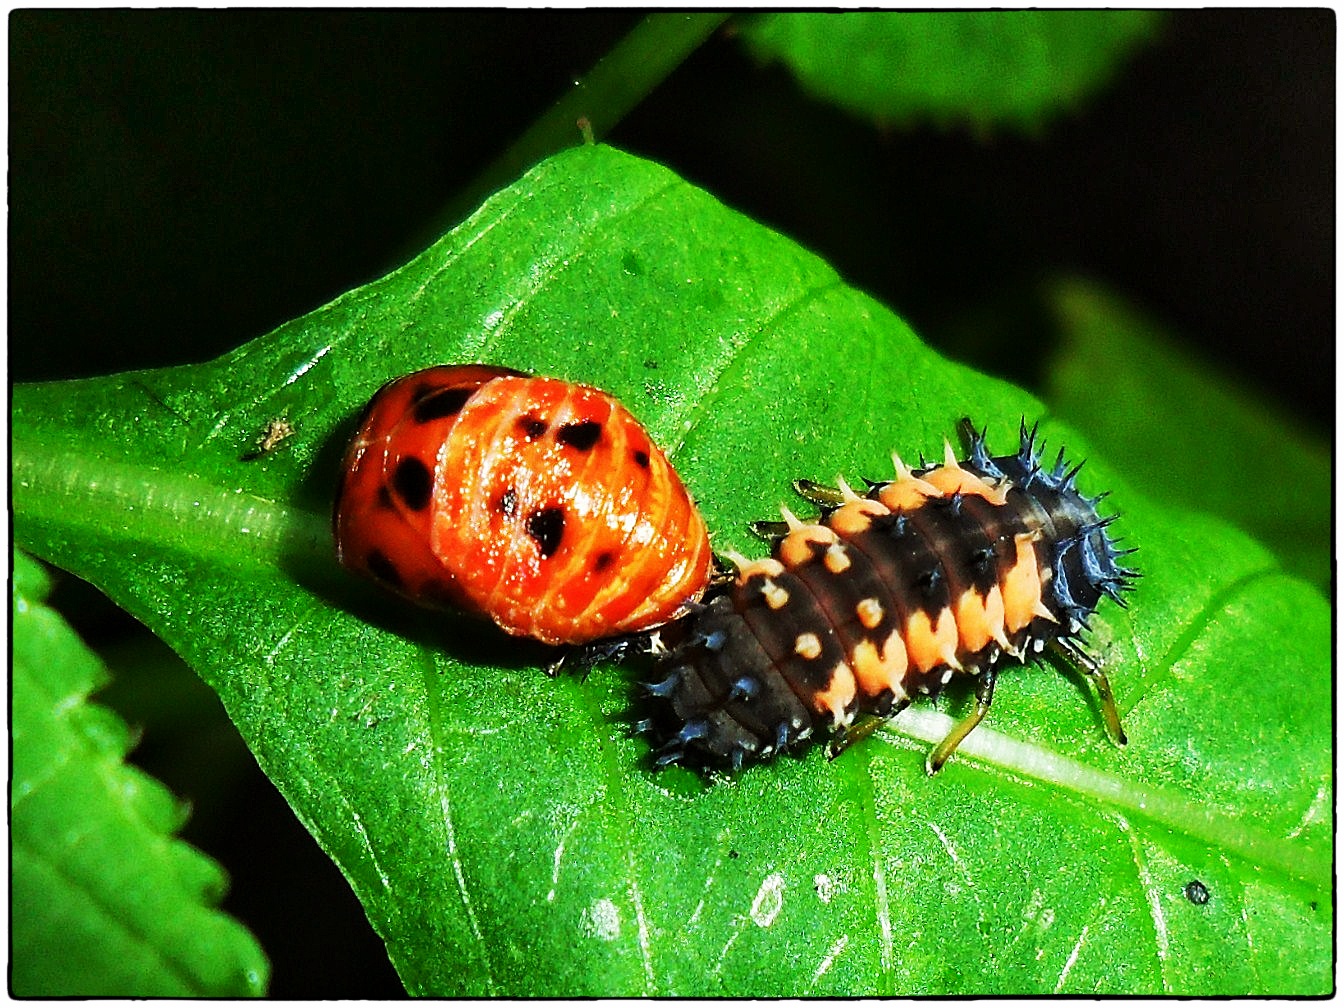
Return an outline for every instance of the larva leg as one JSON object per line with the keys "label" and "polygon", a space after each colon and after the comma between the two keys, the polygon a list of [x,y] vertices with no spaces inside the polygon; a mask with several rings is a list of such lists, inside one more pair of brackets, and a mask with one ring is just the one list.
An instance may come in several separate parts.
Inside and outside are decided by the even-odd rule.
{"label": "larva leg", "polygon": [[934,775],[965,739],[978,725],[989,711],[993,696],[996,674],[995,669],[991,668],[981,672],[976,681],[976,706],[973,712],[956,725],[953,729],[930,753],[926,762],[926,770],[929,775]]}
{"label": "larva leg", "polygon": [[782,521],[756,521],[749,524],[752,534],[763,540],[772,543],[788,533],[788,525]]}
{"label": "larva leg", "polygon": [[655,631],[644,631],[639,633],[608,638],[584,644],[564,647],[556,659],[544,666],[544,674],[551,678],[557,677],[563,672],[576,672],[581,679],[586,679],[596,665],[609,661],[618,663],[633,655],[642,654],[656,654],[661,646]]}
{"label": "larva leg", "polygon": [[807,479],[796,479],[793,484],[795,491],[806,500],[824,509],[833,509],[842,505],[846,498],[841,490],[819,484]]}
{"label": "larva leg", "polygon": [[866,715],[858,721],[834,734],[828,746],[827,755],[828,760],[833,760],[853,744],[866,738],[882,725],[908,707],[911,701],[907,697],[897,705],[885,716],[873,714]]}
{"label": "larva leg", "polygon": [[1092,681],[1097,692],[1102,712],[1109,734],[1118,745],[1127,745],[1127,738],[1123,728],[1109,680],[1097,662],[1071,639],[1057,638],[1050,643],[1054,649]]}
{"label": "larva leg", "polygon": [[712,567],[708,588],[713,589],[722,589],[734,583],[737,576],[737,569],[734,564],[717,553],[712,553]]}

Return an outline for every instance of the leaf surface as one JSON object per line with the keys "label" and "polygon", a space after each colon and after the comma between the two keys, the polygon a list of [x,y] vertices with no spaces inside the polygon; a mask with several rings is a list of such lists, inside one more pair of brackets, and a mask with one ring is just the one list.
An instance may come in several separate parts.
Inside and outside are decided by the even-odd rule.
{"label": "leaf surface", "polygon": [[1077,106],[1108,83],[1128,55],[1156,31],[1161,15],[1152,11],[1036,11],[773,13],[744,20],[741,31],[749,47],[761,59],[783,61],[806,90],[853,113],[900,125],[919,120],[979,127],[1038,128],[1052,116]]}
{"label": "leaf surface", "polygon": [[112,711],[88,702],[88,695],[107,680],[106,670],[55,612],[43,605],[50,585],[38,564],[20,552],[14,555],[12,722],[14,759],[11,789],[11,993],[23,997],[232,997],[263,994],[270,968],[254,937],[233,919],[215,909],[227,883],[220,866],[173,836],[187,813],[162,784],[123,762],[132,740],[131,730]]}
{"label": "leaf surface", "polygon": [[[602,667],[585,680],[542,676],[543,650],[456,615],[412,612],[336,569],[326,515],[342,451],[362,404],[385,379],[433,363],[479,360],[580,380],[612,390],[651,428],[703,506],[717,548],[759,553],[744,525],[789,501],[791,477],[884,476],[891,453],[937,455],[963,414],[988,425],[992,449],[1012,450],[1019,418],[1042,415],[1027,394],[935,356],[892,312],[844,284],[826,264],[648,161],[590,146],[545,161],[407,266],[207,365],[15,390],[15,528],[19,541],[96,582],[175,647],[217,691],[265,770],[348,877],[411,993],[541,995],[1326,992],[1331,984],[1330,612],[1317,592],[1284,575],[1268,553],[1220,521],[1160,506],[1135,494],[1077,435],[1044,418],[1045,435],[1092,459],[1081,481],[1089,493],[1108,488],[1145,575],[1127,612],[1109,605],[1097,615],[1094,648],[1107,664],[1132,741],[1125,751],[1109,745],[1085,686],[1047,666],[1004,675],[992,716],[936,779],[922,773],[926,745],[949,727],[948,714],[921,704],[832,764],[817,750],[714,782],[679,768],[652,773],[645,741],[628,731],[641,667]],[[260,460],[240,461],[269,419],[286,414],[298,433]],[[1247,689],[1248,658],[1256,665],[1292,689]],[[1182,895],[1195,876],[1214,894],[1202,907]],[[953,716],[967,709],[964,690],[949,700]]]}

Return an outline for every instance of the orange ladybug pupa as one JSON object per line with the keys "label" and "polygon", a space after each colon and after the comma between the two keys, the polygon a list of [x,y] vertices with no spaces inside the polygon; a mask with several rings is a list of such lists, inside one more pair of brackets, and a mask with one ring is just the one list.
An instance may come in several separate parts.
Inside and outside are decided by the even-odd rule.
{"label": "orange ladybug pupa", "polygon": [[371,400],[348,449],[333,519],[340,562],[416,603],[431,607],[453,607],[486,616],[508,633],[555,645],[575,645],[648,631],[680,615],[705,591],[713,559],[704,522],[676,472],[637,420],[609,394],[590,387],[486,365],[436,366],[389,382]]}

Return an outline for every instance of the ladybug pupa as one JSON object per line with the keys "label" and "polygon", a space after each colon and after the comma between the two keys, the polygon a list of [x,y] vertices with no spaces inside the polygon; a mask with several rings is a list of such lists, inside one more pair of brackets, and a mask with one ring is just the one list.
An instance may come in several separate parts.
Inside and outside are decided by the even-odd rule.
{"label": "ladybug pupa", "polygon": [[[370,401],[347,451],[333,518],[337,555],[345,565],[421,606],[457,608],[488,617],[508,633],[555,645],[584,645],[642,634],[680,615],[706,589],[713,559],[704,522],[676,472],[639,422],[613,397],[598,389],[494,366],[474,364],[433,367],[386,383]],[[621,653],[613,647],[591,651],[596,655]]]}
{"label": "ladybug pupa", "polygon": [[822,510],[816,522],[803,522],[783,508],[784,520],[754,526],[772,543],[770,557],[752,561],[736,556],[737,578],[659,634],[658,676],[646,688],[662,710],[639,726],[662,734],[655,763],[687,762],[733,769],[774,757],[831,729],[833,755],[921,696],[935,697],[956,675],[974,678],[975,708],[928,755],[926,769],[934,774],[988,712],[1002,668],[1029,661],[1051,646],[1093,682],[1109,732],[1120,745],[1125,738],[1107,675],[1082,646],[1090,619],[1104,597],[1121,604],[1138,573],[1120,564],[1124,554],[1108,530],[1115,518],[1098,515],[1099,497],[1085,497],[1074,484],[1081,466],[1069,467],[1062,450],[1053,465],[1042,464],[1043,443],[1023,423],[1017,452],[991,457],[984,434],[963,423],[970,457],[958,462],[949,444],[942,465],[910,468],[893,455],[896,478],[857,493],[842,480],[835,489],[797,480],[798,493]]}

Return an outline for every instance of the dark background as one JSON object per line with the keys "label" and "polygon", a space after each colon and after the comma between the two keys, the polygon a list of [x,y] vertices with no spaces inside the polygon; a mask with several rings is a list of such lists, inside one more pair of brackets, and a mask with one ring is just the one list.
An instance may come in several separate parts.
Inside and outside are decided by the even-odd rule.
{"label": "dark background", "polygon": [[[631,11],[63,11],[10,13],[9,364],[12,381],[64,378],[209,359],[398,266],[437,236],[426,230],[448,202],[643,16]],[[1334,417],[1334,13],[1326,10],[1172,12],[1158,41],[1132,57],[1115,83],[1079,113],[1053,122],[1038,138],[927,128],[885,132],[803,95],[782,68],[758,66],[729,32],[719,31],[605,139],[658,162],[815,251],[953,355],[1032,387],[1050,345],[1049,321],[1032,292],[1038,280],[1065,271],[1099,279],[1178,331],[1219,371],[1235,374],[1327,437]],[[349,888],[251,761],[207,690],[189,676],[157,684],[154,701],[120,681],[109,697],[147,731],[136,759],[198,806],[184,834],[225,865],[234,881],[226,906],[252,928],[274,960],[273,995],[288,997],[377,997],[402,990]],[[55,598],[90,642],[138,669],[152,665],[156,647],[89,589],[67,578]],[[964,343],[964,313],[993,305],[994,339]]]}

